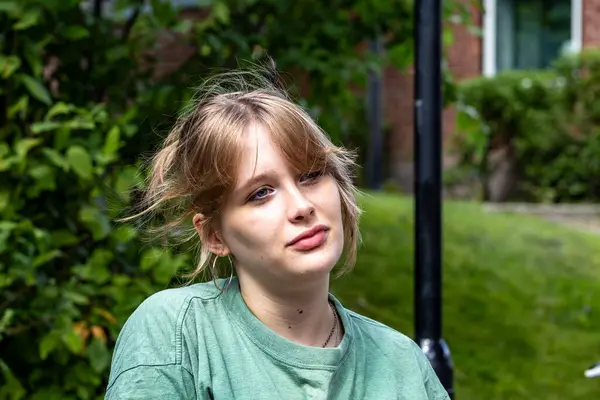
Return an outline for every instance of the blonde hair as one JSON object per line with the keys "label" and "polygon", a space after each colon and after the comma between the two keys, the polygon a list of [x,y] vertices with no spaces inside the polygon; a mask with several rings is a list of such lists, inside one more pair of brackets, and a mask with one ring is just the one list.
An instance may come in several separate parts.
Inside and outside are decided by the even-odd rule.
{"label": "blonde hair", "polygon": [[[344,234],[344,264],[339,272],[339,276],[353,267],[360,238],[358,223],[360,212],[356,199],[356,189],[353,183],[355,163],[353,153],[340,147],[335,146],[305,110],[291,101],[286,92],[279,87],[269,75],[274,72],[255,69],[221,73],[204,82],[191,105],[181,116],[166,138],[162,147],[152,158],[146,188],[136,213],[127,220],[142,216],[151,217],[160,216],[161,225],[150,230],[168,235],[173,234],[187,241],[196,236],[191,220],[198,213],[203,215],[204,232],[208,232],[234,185],[237,174],[235,161],[240,160],[242,132],[250,123],[262,124],[270,133],[274,142],[295,171],[303,173],[308,171],[321,170],[331,174],[337,182],[340,193]],[[211,262],[211,253],[202,244],[205,237],[200,237],[200,252],[198,264],[189,276],[193,281]]]}

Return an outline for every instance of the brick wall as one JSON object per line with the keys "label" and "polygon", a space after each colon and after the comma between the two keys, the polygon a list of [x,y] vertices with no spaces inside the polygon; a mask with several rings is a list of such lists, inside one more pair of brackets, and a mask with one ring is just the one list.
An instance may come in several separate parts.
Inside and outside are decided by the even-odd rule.
{"label": "brick wall", "polygon": [[582,41],[584,47],[600,46],[600,0],[582,0],[583,10],[582,9],[583,18]]}
{"label": "brick wall", "polygon": [[[387,145],[389,152],[391,178],[406,192],[412,192],[413,187],[413,149],[414,143],[413,118],[414,70],[402,72],[389,67],[385,72],[384,79],[384,116],[391,123],[392,127]],[[457,80],[469,78],[480,75],[482,70],[482,52],[481,39],[472,34],[463,26],[454,26],[454,43],[448,51],[448,58],[449,66]],[[443,139],[445,143],[454,130],[456,113],[453,107],[448,107],[443,114]],[[479,11],[473,8],[473,16],[475,25],[481,25],[481,16]],[[446,156],[443,163],[447,164],[453,161]]]}

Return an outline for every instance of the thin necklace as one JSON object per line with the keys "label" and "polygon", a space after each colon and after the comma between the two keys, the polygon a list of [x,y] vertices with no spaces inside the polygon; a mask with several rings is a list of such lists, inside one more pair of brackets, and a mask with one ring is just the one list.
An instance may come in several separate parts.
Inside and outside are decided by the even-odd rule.
{"label": "thin necklace", "polygon": [[331,303],[332,302],[328,302],[329,305],[332,311],[334,318],[334,323],[330,332],[326,340],[322,346],[324,348],[327,346],[337,326],[338,322],[337,312],[336,311],[334,307]]}

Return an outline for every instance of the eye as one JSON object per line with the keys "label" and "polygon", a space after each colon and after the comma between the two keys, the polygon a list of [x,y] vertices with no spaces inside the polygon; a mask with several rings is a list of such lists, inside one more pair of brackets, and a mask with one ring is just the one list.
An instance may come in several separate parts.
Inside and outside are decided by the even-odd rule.
{"label": "eye", "polygon": [[323,176],[324,172],[319,170],[320,171],[314,171],[300,176],[300,182],[313,182],[317,180]]}
{"label": "eye", "polygon": [[266,187],[262,187],[255,192],[249,197],[248,201],[256,201],[265,199],[272,191],[273,189]]}

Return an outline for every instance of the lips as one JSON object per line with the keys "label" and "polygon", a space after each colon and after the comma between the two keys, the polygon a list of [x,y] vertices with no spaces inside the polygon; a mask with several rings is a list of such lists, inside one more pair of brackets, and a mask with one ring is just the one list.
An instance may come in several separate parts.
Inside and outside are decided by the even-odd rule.
{"label": "lips", "polygon": [[301,250],[309,250],[317,247],[321,245],[326,240],[328,229],[325,225],[318,225],[314,227],[305,231],[296,237],[286,245],[289,247],[292,247]]}

